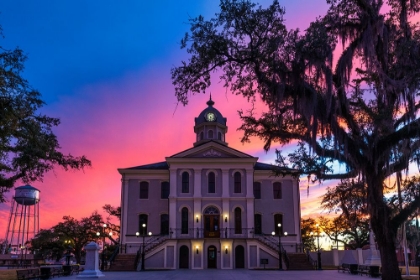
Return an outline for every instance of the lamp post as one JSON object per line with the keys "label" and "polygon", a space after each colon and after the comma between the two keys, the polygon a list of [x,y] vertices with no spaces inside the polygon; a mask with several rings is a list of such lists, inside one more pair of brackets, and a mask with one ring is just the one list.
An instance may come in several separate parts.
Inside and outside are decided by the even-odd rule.
{"label": "lamp post", "polygon": [[319,242],[319,237],[320,237],[324,236],[320,234],[319,228],[319,224],[316,224],[317,232],[317,233],[315,236],[312,231],[311,234],[312,235],[317,238],[317,268],[318,270],[322,270],[321,255],[320,247]]}
{"label": "lamp post", "polygon": [[96,233],[98,237],[102,236],[103,240],[102,256],[101,269],[103,272],[105,265],[104,267],[105,261],[105,236],[106,238],[105,230],[107,226],[108,225],[104,223],[101,229],[101,232],[98,232]]}
{"label": "lamp post", "polygon": [[[141,261],[142,259],[141,266],[141,271],[144,271],[145,269],[145,244],[146,228],[146,224],[142,224],[142,244]],[[136,232],[136,236],[139,237],[140,233],[138,232]],[[148,235],[151,236],[152,234],[152,232],[149,232]]]}
{"label": "lamp post", "polygon": [[20,247],[21,253],[21,266],[24,267],[23,254],[25,248],[27,248],[23,245],[18,246]]}
{"label": "lamp post", "polygon": [[72,244],[71,240],[65,240],[66,248],[67,246],[66,260],[66,264],[67,266],[70,265],[71,251],[71,242]]}
{"label": "lamp post", "polygon": [[[279,246],[278,250],[279,264],[279,270],[283,270],[282,263],[282,251],[281,238],[282,234],[281,229],[281,225],[279,222],[277,225],[278,230]],[[275,231],[274,232],[273,230],[272,235],[275,236]],[[287,236],[287,232],[286,233],[285,231],[284,236]]]}

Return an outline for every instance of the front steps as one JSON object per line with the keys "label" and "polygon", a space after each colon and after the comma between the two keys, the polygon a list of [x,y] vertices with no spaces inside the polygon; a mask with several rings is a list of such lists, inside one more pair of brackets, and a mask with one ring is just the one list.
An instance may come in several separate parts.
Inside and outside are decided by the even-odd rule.
{"label": "front steps", "polygon": [[315,269],[311,263],[308,258],[308,255],[304,253],[287,253],[287,254],[289,261],[289,265],[288,270],[313,270]]}
{"label": "front steps", "polygon": [[109,271],[135,271],[136,269],[134,262],[135,263],[136,254],[118,254],[111,265],[109,269]]}

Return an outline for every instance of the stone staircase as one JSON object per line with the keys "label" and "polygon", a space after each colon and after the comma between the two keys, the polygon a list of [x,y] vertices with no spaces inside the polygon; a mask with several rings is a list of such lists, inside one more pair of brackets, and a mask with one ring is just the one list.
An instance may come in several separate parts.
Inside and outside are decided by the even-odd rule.
{"label": "stone staircase", "polygon": [[313,270],[315,269],[313,265],[308,258],[307,254],[303,253],[287,253],[287,254],[289,261],[289,265],[288,270]]}
{"label": "stone staircase", "polygon": [[[136,267],[135,266],[136,258],[137,254],[118,254],[113,261],[109,269],[111,271],[134,271],[138,268]],[[145,245],[145,258],[147,261],[147,254],[153,252],[154,249],[168,240],[168,236],[166,235],[159,235],[149,240]]]}
{"label": "stone staircase", "polygon": [[118,254],[112,263],[109,269],[109,271],[135,271],[136,269],[134,266],[136,255],[137,254]]}

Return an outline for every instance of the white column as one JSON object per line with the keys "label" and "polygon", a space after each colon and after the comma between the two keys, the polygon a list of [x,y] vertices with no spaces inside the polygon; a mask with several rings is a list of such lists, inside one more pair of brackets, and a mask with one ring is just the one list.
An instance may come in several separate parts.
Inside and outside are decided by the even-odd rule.
{"label": "white column", "polygon": [[[227,198],[223,198],[222,201],[222,222],[222,226],[226,232],[223,237],[222,235],[221,238],[229,238],[229,233],[228,229],[230,224],[230,220],[231,216],[229,215],[230,213],[230,206],[229,199]],[[227,222],[224,221],[227,219]]]}
{"label": "white column", "polygon": [[229,169],[222,169],[222,197],[225,198],[229,198]]}
{"label": "white column", "polygon": [[177,201],[176,198],[170,197],[169,200],[169,223],[170,231],[174,232],[173,233],[171,237],[174,238],[178,237],[177,236],[177,232],[175,230],[177,227],[177,219],[178,213],[176,205]]}
{"label": "white column", "polygon": [[247,215],[247,226],[248,230],[247,236],[248,234],[248,238],[252,238],[253,234],[250,229],[254,227],[254,198],[247,198],[247,207],[246,211]]}
{"label": "white column", "polygon": [[128,196],[129,190],[128,192],[129,184],[129,180],[125,179],[125,175],[122,178],[122,191],[121,206],[123,217],[121,217],[122,224],[121,227],[122,230],[121,235],[122,237],[121,244],[125,244],[126,243],[126,239],[128,220],[128,213],[127,215],[129,205],[128,204]]}
{"label": "white column", "polygon": [[[247,169],[246,172],[246,186],[247,194],[246,192],[247,202],[247,206],[246,210],[247,216],[247,228],[249,229],[254,227],[254,213],[255,213],[254,209],[254,205],[253,184],[253,176],[254,170],[252,169]],[[249,232],[252,230],[248,230],[248,237],[251,238],[253,234],[253,233]]]}
{"label": "white column", "polygon": [[247,169],[246,172],[246,197],[249,198],[254,198],[253,191],[253,176],[254,170],[252,169]]}
{"label": "white column", "polygon": [[201,197],[201,169],[194,169],[194,197]]}
{"label": "white column", "polygon": [[[194,232],[194,238],[202,238],[201,234],[197,234],[197,232],[201,232],[198,230],[202,227],[201,225],[203,224],[202,220],[203,214],[202,216],[201,202],[201,198],[194,198],[194,207],[193,214]],[[197,221],[198,218],[198,223]]]}
{"label": "white column", "polygon": [[176,175],[177,170],[175,169],[170,169],[170,192],[169,197],[177,197],[177,173]]}
{"label": "white column", "polygon": [[[291,180],[293,192],[293,197],[294,217],[294,232],[299,233],[301,232],[300,225],[301,216],[300,213],[300,199],[299,184],[297,179],[292,179],[294,180]],[[298,238],[297,242],[302,244],[301,234],[298,234]]]}
{"label": "white column", "polygon": [[176,233],[175,229],[177,228],[176,225],[177,218],[178,212],[176,208],[177,196],[177,170],[175,169],[170,169],[170,184],[169,205],[169,223],[170,231],[174,231],[173,232],[172,238],[176,238]]}

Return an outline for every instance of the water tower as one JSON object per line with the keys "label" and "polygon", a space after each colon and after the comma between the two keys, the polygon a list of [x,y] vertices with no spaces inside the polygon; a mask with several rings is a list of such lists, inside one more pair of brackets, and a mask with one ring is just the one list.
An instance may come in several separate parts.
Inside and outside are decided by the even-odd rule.
{"label": "water tower", "polygon": [[39,232],[39,190],[29,185],[26,185],[15,188],[15,194],[13,198],[6,235],[7,248],[3,248],[3,254],[6,250],[10,253],[15,253],[22,252],[25,248],[26,244]]}

